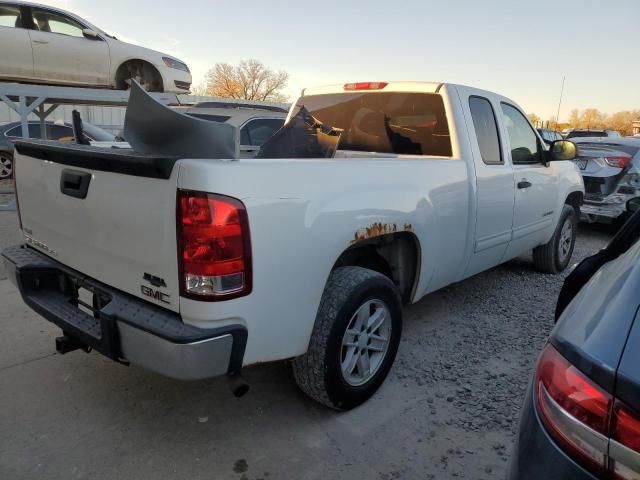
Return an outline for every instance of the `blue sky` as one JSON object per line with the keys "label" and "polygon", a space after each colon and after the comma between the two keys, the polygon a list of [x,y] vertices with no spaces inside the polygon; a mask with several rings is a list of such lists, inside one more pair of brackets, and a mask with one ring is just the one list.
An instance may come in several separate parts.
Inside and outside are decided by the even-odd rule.
{"label": "blue sky", "polygon": [[567,79],[560,118],[566,118],[572,108],[594,107],[606,112],[640,108],[640,0],[426,0],[388,1],[370,0],[365,2],[324,0],[313,2],[302,0],[243,1],[207,0],[40,0],[76,13],[103,29],[125,40],[172,54],[186,61],[194,72],[194,83],[201,83],[207,70],[217,62],[237,63],[240,59],[257,58],[272,68],[289,71],[290,79],[286,92],[292,99],[306,86],[354,81],[425,80],[455,82],[492,90],[512,98],[526,109],[546,119],[555,114],[563,74]]}

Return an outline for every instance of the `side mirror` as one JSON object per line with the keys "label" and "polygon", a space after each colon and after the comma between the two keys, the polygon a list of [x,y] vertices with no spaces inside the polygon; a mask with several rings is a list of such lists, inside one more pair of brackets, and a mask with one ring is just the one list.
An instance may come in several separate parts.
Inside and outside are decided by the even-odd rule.
{"label": "side mirror", "polygon": [[576,144],[570,141],[566,140],[558,140],[551,143],[550,148],[548,152],[548,161],[574,160],[577,155],[577,148]]}
{"label": "side mirror", "polygon": [[82,32],[85,38],[92,40],[100,40],[98,33],[90,29],[83,29]]}

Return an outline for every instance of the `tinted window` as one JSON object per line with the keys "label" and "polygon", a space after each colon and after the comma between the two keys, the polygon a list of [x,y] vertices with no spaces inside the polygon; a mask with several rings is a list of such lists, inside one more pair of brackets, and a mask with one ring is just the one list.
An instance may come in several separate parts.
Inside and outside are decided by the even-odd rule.
{"label": "tinted window", "polygon": [[[442,97],[436,94],[390,92],[356,92],[350,93],[305,96],[298,99],[297,108],[305,107],[318,120],[328,126],[343,130],[338,149],[400,154],[450,156],[452,152],[448,126]],[[295,109],[292,116],[297,114]]]}
{"label": "tinted window", "polygon": [[483,162],[489,164],[498,164],[503,163],[502,159],[497,126],[494,111],[490,103],[486,98],[476,97],[470,97],[469,104],[477,140]]}
{"label": "tinted window", "polygon": [[22,27],[21,13],[19,7],[6,5],[0,5],[0,27]]}
{"label": "tinted window", "polygon": [[73,141],[74,137],[73,129],[69,126],[55,125],[49,125],[48,137],[50,140]]}
{"label": "tinted window", "polygon": [[534,131],[522,113],[511,105],[503,104],[501,105],[503,113],[503,118],[508,134],[510,145],[513,164],[532,163],[536,163],[541,161],[541,149],[538,143],[538,138]]}
{"label": "tinted window", "polygon": [[251,121],[241,129],[241,145],[261,146],[270,138],[274,135],[276,131],[280,129],[284,123],[284,119],[257,119]]}
{"label": "tinted window", "polygon": [[[41,132],[39,123],[29,123],[28,127],[29,133],[29,138],[41,138],[40,132]],[[22,138],[22,129],[21,124],[17,126],[12,128],[4,134],[8,137]]]}
{"label": "tinted window", "polygon": [[82,30],[85,28],[81,24],[70,18],[60,14],[45,10],[34,9],[32,9],[33,15],[33,22],[38,31],[56,33],[78,37],[83,37]]}

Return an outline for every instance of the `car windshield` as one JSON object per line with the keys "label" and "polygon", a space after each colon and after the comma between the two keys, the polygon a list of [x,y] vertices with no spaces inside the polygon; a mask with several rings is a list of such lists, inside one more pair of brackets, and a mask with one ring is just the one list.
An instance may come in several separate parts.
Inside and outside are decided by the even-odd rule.
{"label": "car windshield", "polygon": [[349,93],[304,96],[299,99],[293,112],[292,118],[303,105],[312,116],[327,126],[343,130],[339,143],[338,149],[399,154],[445,156],[452,156],[452,151],[448,125],[442,97],[436,94],[393,92],[355,92]]}

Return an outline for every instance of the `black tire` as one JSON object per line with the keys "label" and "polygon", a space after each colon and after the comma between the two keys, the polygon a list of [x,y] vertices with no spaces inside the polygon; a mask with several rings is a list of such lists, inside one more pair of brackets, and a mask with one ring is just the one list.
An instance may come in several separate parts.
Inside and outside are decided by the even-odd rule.
{"label": "black tire", "polygon": [[[554,234],[547,244],[536,247],[533,251],[533,262],[536,269],[542,272],[556,274],[562,272],[569,265],[575,245],[578,222],[578,216],[574,208],[569,205],[564,205],[557,225]],[[561,254],[561,243],[563,230],[566,222],[570,222],[571,234],[570,244],[566,255]]]}
{"label": "black tire", "polygon": [[[322,297],[307,352],[293,361],[293,372],[295,379],[301,390],[314,400],[336,410],[349,410],[363,403],[373,395],[384,381],[394,361],[400,340],[402,325],[402,307],[400,295],[394,284],[385,276],[374,271],[358,267],[341,267],[331,273]],[[355,313],[370,300],[382,301],[390,314],[391,328],[388,341],[388,346],[377,368],[369,380],[358,386],[352,386],[346,381],[341,368],[342,342],[346,331]]]}
{"label": "black tire", "polygon": [[13,178],[13,157],[11,153],[5,152],[0,152],[0,180],[5,180]]}

